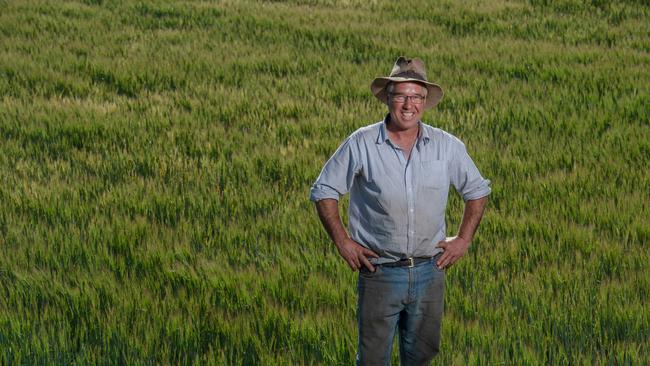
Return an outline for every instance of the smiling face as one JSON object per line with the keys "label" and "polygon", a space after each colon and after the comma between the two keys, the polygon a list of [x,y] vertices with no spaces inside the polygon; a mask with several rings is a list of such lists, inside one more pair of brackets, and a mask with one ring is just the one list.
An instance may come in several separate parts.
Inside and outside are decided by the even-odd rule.
{"label": "smiling face", "polygon": [[424,99],[421,97],[426,97],[427,93],[427,89],[420,84],[413,82],[400,82],[392,85],[388,90],[388,106],[391,119],[390,124],[391,129],[398,131],[407,131],[418,127],[418,123],[424,112]]}

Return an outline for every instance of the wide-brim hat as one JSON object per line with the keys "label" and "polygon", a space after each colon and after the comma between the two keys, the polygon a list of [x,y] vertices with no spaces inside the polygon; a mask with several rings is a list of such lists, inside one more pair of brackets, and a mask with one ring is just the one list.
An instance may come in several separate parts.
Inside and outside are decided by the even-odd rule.
{"label": "wide-brim hat", "polygon": [[427,80],[426,72],[424,64],[422,60],[418,58],[410,59],[400,56],[396,61],[389,76],[387,77],[378,77],[374,79],[371,85],[371,91],[377,98],[385,104],[388,104],[388,93],[385,87],[391,82],[416,82],[421,84],[427,88],[428,92],[424,106],[424,110],[432,108],[439,103],[443,96],[443,91],[440,86]]}

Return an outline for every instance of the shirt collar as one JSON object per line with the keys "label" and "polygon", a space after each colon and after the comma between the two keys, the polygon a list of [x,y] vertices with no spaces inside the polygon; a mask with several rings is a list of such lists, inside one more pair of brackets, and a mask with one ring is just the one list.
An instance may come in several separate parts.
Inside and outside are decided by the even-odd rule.
{"label": "shirt collar", "polygon": [[382,144],[385,142],[389,141],[389,139],[386,128],[386,125],[390,116],[391,115],[387,114],[384,119],[380,126],[376,143],[378,144]]}
{"label": "shirt collar", "polygon": [[[386,125],[390,117],[390,114],[387,114],[384,119],[380,126],[376,143],[378,144],[382,144],[385,142],[390,141],[389,138],[386,127]],[[430,138],[429,133],[426,128],[424,128],[422,121],[418,121],[419,127],[419,134],[417,144],[421,141],[425,144],[429,142]]]}

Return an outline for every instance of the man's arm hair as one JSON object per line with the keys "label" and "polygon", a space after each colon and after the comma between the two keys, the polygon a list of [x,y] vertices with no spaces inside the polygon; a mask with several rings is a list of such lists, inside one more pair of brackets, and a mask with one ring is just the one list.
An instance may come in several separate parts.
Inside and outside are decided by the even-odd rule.
{"label": "man's arm hair", "polygon": [[343,224],[339,214],[338,201],[335,199],[325,199],[315,202],[316,208],[321,222],[331,239],[337,246],[349,237],[349,236]]}
{"label": "man's arm hair", "polygon": [[448,238],[437,245],[445,251],[438,260],[437,265],[441,268],[446,268],[453,264],[466,254],[481,220],[488,197],[486,196],[473,200],[469,200],[465,202],[464,212],[458,235],[452,238]]}
{"label": "man's arm hair", "polygon": [[461,237],[471,243],[482,218],[486,204],[488,200],[488,195],[478,199],[465,201],[465,205],[464,212],[459,231],[457,236]]}

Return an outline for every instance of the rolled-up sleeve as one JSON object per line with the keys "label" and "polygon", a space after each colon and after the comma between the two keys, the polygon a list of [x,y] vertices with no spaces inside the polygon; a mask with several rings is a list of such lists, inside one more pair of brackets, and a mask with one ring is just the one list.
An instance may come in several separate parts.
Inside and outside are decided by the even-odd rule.
{"label": "rolled-up sleeve", "polygon": [[479,199],[488,195],[491,193],[490,180],[483,178],[478,169],[467,152],[465,145],[460,140],[456,140],[452,148],[453,150],[452,158],[449,162],[449,170],[451,183],[457,191],[463,198],[464,201]]}
{"label": "rolled-up sleeve", "polygon": [[360,166],[358,156],[358,145],[353,135],[346,139],[326,163],[316,181],[311,187],[310,196],[310,200],[314,202],[326,199],[334,199],[339,200],[340,196],[346,194],[352,186],[355,177],[360,170]]}

